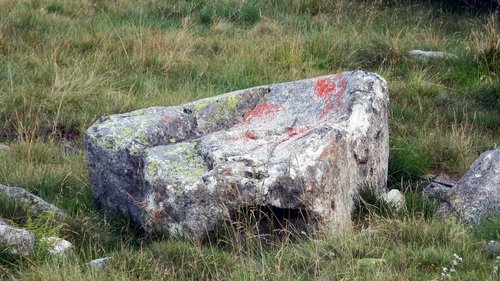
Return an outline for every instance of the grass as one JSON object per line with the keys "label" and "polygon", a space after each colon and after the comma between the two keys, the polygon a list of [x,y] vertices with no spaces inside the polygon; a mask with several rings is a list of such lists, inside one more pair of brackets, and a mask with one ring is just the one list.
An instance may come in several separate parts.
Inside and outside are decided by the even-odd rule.
{"label": "grass", "polygon": [[[498,12],[461,10],[444,5],[454,1],[360,1],[327,0],[257,1],[252,0],[172,1],[5,0],[0,3],[0,141],[10,146],[10,152],[0,150],[0,183],[22,187],[67,211],[73,220],[60,226],[47,215],[37,219],[28,217],[14,204],[5,203],[0,206],[0,215],[11,222],[33,230],[38,236],[57,234],[75,243],[74,255],[55,259],[42,250],[27,257],[15,257],[0,252],[0,278],[8,280],[144,280],[176,279],[311,280],[439,280],[442,268],[451,264],[454,252],[464,259],[450,278],[458,280],[496,280],[498,276],[491,272],[496,260],[483,252],[488,239],[499,239],[498,220],[492,217],[473,229],[435,216],[436,204],[419,196],[422,186],[410,176],[446,174],[456,178],[463,174],[480,153],[500,145],[500,101],[499,64],[500,44]],[[156,105],[174,105],[238,89],[311,77],[361,68],[379,73],[388,81],[390,92],[390,187],[404,191],[408,202],[403,211],[395,211],[368,194],[355,216],[356,228],[340,237],[310,237],[291,231],[270,247],[264,246],[251,230],[241,233],[230,230],[220,238],[226,243],[197,243],[164,237],[148,237],[124,218],[103,216],[95,207],[87,174],[82,133],[101,116]],[[447,60],[419,60],[406,55],[412,49],[437,50],[455,54],[459,58]],[[90,271],[84,262],[105,256],[113,256],[108,268],[101,272]]]}

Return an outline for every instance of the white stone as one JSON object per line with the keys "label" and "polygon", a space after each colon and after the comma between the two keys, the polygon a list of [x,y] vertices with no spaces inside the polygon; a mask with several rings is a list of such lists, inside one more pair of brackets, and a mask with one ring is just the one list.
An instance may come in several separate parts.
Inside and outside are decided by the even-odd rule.
{"label": "white stone", "polygon": [[2,143],[0,143],[0,153],[9,153],[11,150],[12,149],[8,146]]}
{"label": "white stone", "polygon": [[41,239],[41,243],[47,244],[48,248],[48,252],[52,254],[61,256],[72,252],[73,245],[68,241],[57,237],[46,237]]}
{"label": "white stone", "polygon": [[111,257],[107,257],[103,258],[95,259],[85,264],[88,266],[92,269],[98,271],[103,270],[108,264]]}
{"label": "white stone", "polygon": [[412,50],[408,52],[409,55],[413,57],[428,58],[452,58],[454,59],[459,58],[456,55],[448,53],[436,51],[428,51],[416,50]]}
{"label": "white stone", "polygon": [[399,210],[400,209],[405,206],[405,198],[404,196],[399,190],[395,189],[391,189],[390,191],[382,195],[382,197],[383,201]]}

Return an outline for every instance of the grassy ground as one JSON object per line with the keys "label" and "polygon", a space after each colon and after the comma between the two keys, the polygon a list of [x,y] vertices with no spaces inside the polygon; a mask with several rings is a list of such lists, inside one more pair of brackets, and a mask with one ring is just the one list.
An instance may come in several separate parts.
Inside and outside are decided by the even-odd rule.
{"label": "grassy ground", "polygon": [[[498,280],[498,273],[493,273],[495,258],[484,253],[485,240],[499,238],[500,221],[494,218],[473,231],[454,221],[435,217],[433,204],[420,197],[421,183],[412,181],[409,175],[429,175],[446,174],[453,178],[460,177],[481,152],[500,145],[500,84],[498,79],[500,54],[499,14],[491,11],[475,13],[441,7],[437,2],[405,1],[282,0],[278,1],[230,0],[204,1],[95,1],[79,0],[27,1],[1,0],[0,8],[0,141],[10,146],[10,152],[0,151],[0,183],[23,187],[66,210],[75,222],[60,225],[49,216],[29,220],[14,206],[3,204],[0,209],[3,217],[34,231],[38,238],[48,234],[57,234],[75,243],[75,255],[62,259],[50,257],[41,250],[21,259],[1,253],[0,278],[19,280],[133,280],[187,279],[300,280],[429,280],[441,278],[442,267],[451,265],[454,252],[463,258],[450,279],[463,280]],[[375,202],[370,206],[364,206],[356,216],[357,228],[343,236],[287,239],[266,249],[248,233],[250,244],[243,246],[235,235],[227,235],[224,243],[197,244],[187,241],[142,236],[126,219],[102,217],[95,208],[87,176],[82,132],[100,116],[156,105],[174,105],[247,87],[311,77],[354,69],[373,70],[387,79],[390,91],[390,187],[405,191],[408,203],[402,214],[387,210]],[[447,60],[420,60],[406,56],[410,49],[440,50],[455,54],[459,58]],[[87,269],[83,262],[105,256],[113,256],[110,267],[99,274]]]}

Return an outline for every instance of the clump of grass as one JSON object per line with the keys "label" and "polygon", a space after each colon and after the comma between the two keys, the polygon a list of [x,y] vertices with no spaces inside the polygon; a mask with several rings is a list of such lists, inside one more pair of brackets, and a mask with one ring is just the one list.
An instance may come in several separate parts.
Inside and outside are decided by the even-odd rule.
{"label": "clump of grass", "polygon": [[477,224],[472,227],[471,228],[472,235],[477,239],[488,241],[493,240],[500,240],[500,217],[492,215],[486,217]]}

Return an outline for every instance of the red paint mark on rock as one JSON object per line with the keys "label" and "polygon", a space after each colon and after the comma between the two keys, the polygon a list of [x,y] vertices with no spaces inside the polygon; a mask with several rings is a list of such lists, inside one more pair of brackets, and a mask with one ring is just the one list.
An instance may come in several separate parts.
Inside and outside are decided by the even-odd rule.
{"label": "red paint mark on rock", "polygon": [[345,77],[341,74],[337,74],[336,76],[323,78],[317,80],[314,86],[314,90],[315,96],[323,100],[325,104],[324,108],[319,117],[319,119],[322,119],[328,115],[331,111],[336,110],[342,105],[343,101],[343,97],[345,90],[346,82]]}
{"label": "red paint mark on rock", "polygon": [[335,90],[336,86],[335,81],[330,77],[325,77],[327,78],[322,78],[317,80],[314,86],[314,91],[316,96],[320,98],[325,99],[326,98],[324,97],[329,95]]}
{"label": "red paint mark on rock", "polygon": [[163,114],[162,120],[166,122],[172,119],[172,117],[170,115],[166,114],[164,116]]}
{"label": "red paint mark on rock", "polygon": [[254,140],[258,140],[259,138],[258,136],[249,130],[248,130],[246,131],[245,131],[244,135],[246,139]]}
{"label": "red paint mark on rock", "polygon": [[277,112],[284,110],[284,109],[281,105],[275,104],[263,103],[261,104],[245,114],[243,118],[244,125],[245,124],[250,124],[255,118],[259,118],[264,119],[268,118],[275,114]]}
{"label": "red paint mark on rock", "polygon": [[289,127],[287,128],[288,134],[288,139],[289,139],[297,135],[302,134],[310,130],[311,128],[311,126],[306,126],[304,127]]}

